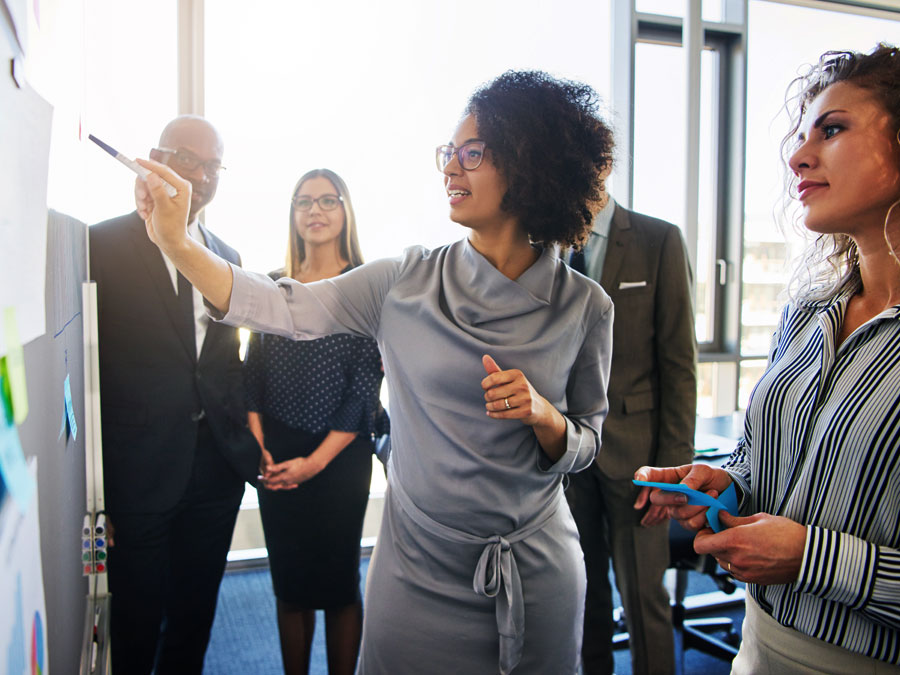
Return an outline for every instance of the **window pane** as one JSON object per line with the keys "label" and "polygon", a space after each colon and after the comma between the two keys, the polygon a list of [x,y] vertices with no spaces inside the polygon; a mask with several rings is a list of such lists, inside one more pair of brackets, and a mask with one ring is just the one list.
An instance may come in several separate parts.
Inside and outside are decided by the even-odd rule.
{"label": "window pane", "polygon": [[697,415],[703,417],[714,417],[731,414],[735,410],[734,403],[735,395],[737,390],[738,366],[736,362],[716,361],[718,362],[701,362],[698,366],[698,396]]}
{"label": "window pane", "polygon": [[[672,222],[684,230],[685,192],[686,87],[682,47],[638,42],[635,54],[634,187],[633,203],[635,210]],[[718,200],[718,146],[717,142],[718,114],[718,83],[719,53],[713,50],[704,50],[701,55],[700,179],[696,248],[694,254],[696,332],[699,343],[713,340],[715,266]]]}
{"label": "window pane", "polygon": [[705,21],[716,22],[720,22],[724,20],[723,10],[724,0],[703,0],[702,5],[702,19]]}
{"label": "window pane", "polygon": [[697,373],[697,383],[698,387],[697,398],[697,416],[702,417],[715,417],[714,390],[715,363],[706,362],[698,364]]}
{"label": "window pane", "polygon": [[683,228],[685,204],[685,134],[686,90],[684,59],[681,47],[640,42],[635,47],[634,160],[634,208],[640,212],[666,220]]}
{"label": "window pane", "polygon": [[696,265],[694,271],[696,289],[695,306],[696,337],[699,342],[709,342],[714,338],[713,327],[715,294],[717,277],[716,270],[718,191],[718,94],[719,52],[705,49],[701,54],[701,85],[698,212]]}
{"label": "window pane", "polygon": [[134,210],[133,175],[87,139],[92,133],[126,155],[147,157],[165,123],[177,114],[176,0],[164,0],[142,4],[112,0],[92,0],[88,2],[56,2],[42,8],[40,29],[31,38],[33,45],[25,61],[28,82],[54,105],[48,184],[48,206],[91,223]]}
{"label": "window pane", "polygon": [[738,408],[742,410],[746,410],[753,389],[765,370],[767,360],[741,360],[739,380]]}
{"label": "window pane", "polygon": [[684,2],[674,2],[671,0],[636,0],[634,9],[638,12],[668,16],[684,17]]}
{"label": "window pane", "polygon": [[436,246],[462,238],[465,232],[448,219],[442,180],[434,165],[433,148],[449,139],[470,93],[482,83],[509,69],[537,68],[591,84],[607,101],[610,81],[609,1],[587,3],[565,0],[548,13],[538,0],[490,2],[466,0],[451,6],[410,0],[379,2],[284,3],[270,0],[248,7],[242,3],[206,3],[206,115],[224,133],[226,172],[206,219],[212,228],[240,251],[247,267],[264,272],[283,265],[291,190],[298,177],[309,169],[324,166],[335,170],[346,180],[353,198],[362,249],[367,259],[399,255],[404,247],[414,244]]}
{"label": "window pane", "polygon": [[789,228],[784,235],[774,223],[779,216],[784,175],[779,152],[780,139],[789,127],[789,121],[782,109],[785,89],[804,64],[814,63],[822,53],[830,49],[852,49],[869,52],[879,40],[897,40],[898,22],[854,14],[753,0],[749,5],[747,147],[741,354],[750,356],[766,354],[784,299],[781,293],[790,275],[791,259],[803,251],[803,241]]}
{"label": "window pane", "polygon": [[[142,4],[118,2],[114,0],[93,0],[85,4],[85,35],[102,35],[104,39],[86,40],[86,78],[84,134],[93,133],[127,156],[148,157],[150,148],[155,147],[164,125],[177,115],[177,9],[175,0]],[[86,202],[86,217],[90,223],[134,210],[133,184],[134,175],[97,148],[90,148],[86,170],[89,185],[105,187]],[[126,54],[127,58],[114,57]],[[140,44],[147,48],[135,48]]]}
{"label": "window pane", "polygon": [[[684,13],[685,3],[672,0],[637,0],[635,4],[635,9],[637,12],[677,17],[684,17]],[[702,0],[702,18],[704,21],[719,22],[723,20],[723,0]]]}

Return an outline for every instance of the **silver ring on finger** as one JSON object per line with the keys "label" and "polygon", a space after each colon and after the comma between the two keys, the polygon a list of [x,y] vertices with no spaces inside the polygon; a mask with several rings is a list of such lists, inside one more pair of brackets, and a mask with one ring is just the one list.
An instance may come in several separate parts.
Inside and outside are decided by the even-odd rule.
{"label": "silver ring on finger", "polygon": [[512,408],[511,404],[510,406],[509,398],[505,396],[504,401],[505,405],[505,409],[508,410]]}

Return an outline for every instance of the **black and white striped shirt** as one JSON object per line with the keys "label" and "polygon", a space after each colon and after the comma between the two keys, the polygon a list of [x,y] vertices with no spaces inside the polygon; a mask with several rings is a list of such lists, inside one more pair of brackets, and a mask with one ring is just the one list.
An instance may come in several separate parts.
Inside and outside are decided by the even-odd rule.
{"label": "black and white striped shirt", "polygon": [[748,590],[759,605],[779,622],[805,634],[888,663],[900,664],[900,305],[890,308],[860,327],[835,350],[835,344],[853,288],[847,288],[832,301],[802,308],[792,304],[785,308],[773,340],[768,367],[753,391],[746,415],[745,436],[726,466],[749,497],[742,505],[742,516],[760,512],[784,516],[808,526],[805,553],[796,583],[765,586],[750,584]]}

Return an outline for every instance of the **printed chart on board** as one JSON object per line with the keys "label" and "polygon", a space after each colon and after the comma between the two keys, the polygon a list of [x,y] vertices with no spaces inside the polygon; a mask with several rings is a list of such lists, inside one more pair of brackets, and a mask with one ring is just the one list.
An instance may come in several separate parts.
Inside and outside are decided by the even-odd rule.
{"label": "printed chart on board", "polygon": [[[10,675],[47,675],[49,671],[46,626],[46,616],[42,578],[37,490],[35,489],[24,513],[8,493],[0,506],[0,560],[2,564],[0,571],[0,596],[4,599],[0,606],[0,670]],[[33,457],[29,463],[29,470],[33,480],[37,475],[37,460]]]}

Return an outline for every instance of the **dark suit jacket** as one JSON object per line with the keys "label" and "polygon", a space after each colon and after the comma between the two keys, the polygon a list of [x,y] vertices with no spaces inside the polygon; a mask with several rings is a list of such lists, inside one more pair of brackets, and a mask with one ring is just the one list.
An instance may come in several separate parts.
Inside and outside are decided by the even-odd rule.
{"label": "dark suit jacket", "polygon": [[[89,227],[91,278],[97,282],[103,456],[106,505],[111,512],[158,513],[173,507],[184,493],[190,477],[196,443],[199,413],[204,412],[220,452],[241,480],[255,481],[260,451],[246,424],[237,329],[210,321],[200,357],[195,360],[184,322],[179,320],[176,292],[159,249],[148,238],[144,224],[136,212]],[[209,249],[228,260],[240,265],[238,253],[202,227]]]}
{"label": "dark suit jacket", "polygon": [[688,463],[692,460],[696,407],[696,345],[692,306],[691,273],[680,229],[670,223],[626,210],[616,204],[600,282],[614,302],[613,351],[608,393],[610,409],[602,430],[603,447],[597,459],[600,469],[612,479],[630,479],[640,465],[670,466]]}

